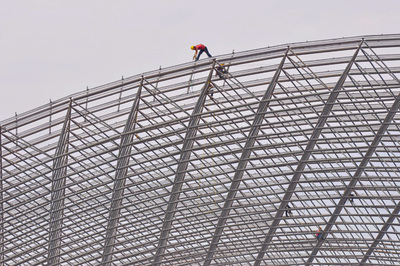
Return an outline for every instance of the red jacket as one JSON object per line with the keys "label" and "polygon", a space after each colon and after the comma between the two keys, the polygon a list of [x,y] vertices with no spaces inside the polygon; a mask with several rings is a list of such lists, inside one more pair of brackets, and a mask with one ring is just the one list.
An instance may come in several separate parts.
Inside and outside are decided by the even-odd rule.
{"label": "red jacket", "polygon": [[201,44],[199,44],[195,46],[195,50],[197,51],[198,50],[204,50],[205,49],[205,45]]}

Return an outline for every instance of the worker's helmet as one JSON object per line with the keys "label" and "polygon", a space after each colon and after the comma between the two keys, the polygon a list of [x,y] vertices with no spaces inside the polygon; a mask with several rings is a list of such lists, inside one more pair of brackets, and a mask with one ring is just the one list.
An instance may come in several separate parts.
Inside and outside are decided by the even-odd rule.
{"label": "worker's helmet", "polygon": [[195,46],[191,46],[191,49],[194,50],[195,50]]}

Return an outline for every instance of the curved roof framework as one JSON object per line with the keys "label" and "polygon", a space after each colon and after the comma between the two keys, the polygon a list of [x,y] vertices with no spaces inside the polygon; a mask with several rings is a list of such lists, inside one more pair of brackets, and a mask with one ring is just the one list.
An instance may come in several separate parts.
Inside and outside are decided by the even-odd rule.
{"label": "curved roof framework", "polygon": [[[217,265],[358,264],[400,264],[400,112],[400,35],[379,35],[290,44],[224,55],[145,73],[72,95],[1,122],[1,265],[70,265],[124,264],[151,265]],[[315,235],[320,225],[320,238]]]}

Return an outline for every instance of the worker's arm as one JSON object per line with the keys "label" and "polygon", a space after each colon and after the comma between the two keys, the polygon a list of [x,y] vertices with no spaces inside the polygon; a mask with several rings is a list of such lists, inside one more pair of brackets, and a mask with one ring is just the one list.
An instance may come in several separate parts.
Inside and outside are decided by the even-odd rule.
{"label": "worker's arm", "polygon": [[193,57],[193,60],[195,60],[198,52],[197,48]]}

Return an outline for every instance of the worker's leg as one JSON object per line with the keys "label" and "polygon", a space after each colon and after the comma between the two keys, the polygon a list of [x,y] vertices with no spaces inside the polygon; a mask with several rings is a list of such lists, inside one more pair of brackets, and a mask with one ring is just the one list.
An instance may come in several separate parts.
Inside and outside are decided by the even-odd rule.
{"label": "worker's leg", "polygon": [[203,50],[200,50],[196,59],[196,61],[198,61],[200,57],[203,52]]}
{"label": "worker's leg", "polygon": [[212,57],[212,56],[208,51],[207,47],[204,48],[206,49],[204,49],[206,53],[208,56],[208,57]]}

